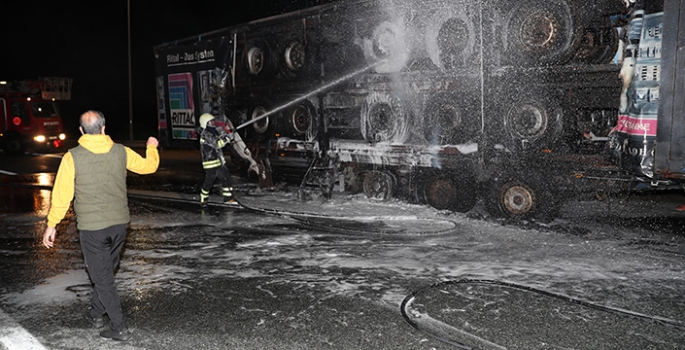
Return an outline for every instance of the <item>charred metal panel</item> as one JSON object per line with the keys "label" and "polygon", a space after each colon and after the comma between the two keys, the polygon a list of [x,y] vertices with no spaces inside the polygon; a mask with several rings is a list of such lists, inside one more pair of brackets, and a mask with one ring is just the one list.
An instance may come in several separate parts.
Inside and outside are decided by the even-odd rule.
{"label": "charred metal panel", "polygon": [[[478,145],[474,143],[447,147],[435,146],[427,146],[419,147],[415,146],[383,144],[379,144],[372,147],[357,142],[340,140],[332,140],[330,146],[329,155],[338,157],[341,162],[348,162],[364,164],[373,164],[381,166],[406,166],[430,168],[443,168],[445,162],[453,158],[459,158],[460,155],[473,155],[477,153],[478,149]],[[449,165],[459,168],[459,164],[453,162]]]}
{"label": "charred metal panel", "polygon": [[662,83],[660,87],[661,102],[659,108],[659,116],[655,165],[655,172],[665,177],[671,177],[685,179],[685,0],[666,0],[664,6],[664,37],[662,45]]}
{"label": "charred metal panel", "polygon": [[429,172],[460,168],[465,154],[476,155],[500,145],[513,152],[560,146],[573,137],[580,137],[578,124],[591,124],[593,135],[602,134],[613,109],[617,109],[620,82],[616,79],[618,66],[602,64],[614,54],[615,25],[609,20],[610,14],[621,11],[618,0],[583,2],[572,0],[434,0],[418,1],[396,0],[362,0],[338,2],[250,22],[186,40],[173,50],[201,45],[219,38],[227,38],[230,43],[223,49],[221,70],[229,74],[222,101],[223,113],[236,125],[246,125],[239,131],[247,144],[262,157],[269,157],[272,165],[307,165],[306,159],[321,156],[317,151],[335,152],[346,161],[368,166],[413,166],[429,168]]}

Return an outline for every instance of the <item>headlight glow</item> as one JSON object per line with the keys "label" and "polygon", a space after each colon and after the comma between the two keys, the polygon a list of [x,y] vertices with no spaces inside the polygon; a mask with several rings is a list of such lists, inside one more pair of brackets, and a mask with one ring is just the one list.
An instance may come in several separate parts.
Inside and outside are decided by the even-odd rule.
{"label": "headlight glow", "polygon": [[34,137],[34,140],[37,142],[44,142],[48,139],[43,135],[38,135]]}

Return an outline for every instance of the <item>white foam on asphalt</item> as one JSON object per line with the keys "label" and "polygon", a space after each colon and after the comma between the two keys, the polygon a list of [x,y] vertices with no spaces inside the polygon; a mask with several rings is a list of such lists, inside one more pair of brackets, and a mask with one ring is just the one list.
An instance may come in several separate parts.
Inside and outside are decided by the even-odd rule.
{"label": "white foam on asphalt", "polygon": [[47,279],[41,284],[20,293],[7,293],[0,298],[4,301],[15,305],[52,304],[63,304],[76,301],[78,297],[77,293],[70,291],[75,286],[88,286],[90,289],[90,280],[84,268],[77,270],[69,270],[62,274]]}
{"label": "white foam on asphalt", "polygon": [[0,309],[0,345],[2,345],[3,349],[12,350],[48,350],[39,341],[17,323]]}

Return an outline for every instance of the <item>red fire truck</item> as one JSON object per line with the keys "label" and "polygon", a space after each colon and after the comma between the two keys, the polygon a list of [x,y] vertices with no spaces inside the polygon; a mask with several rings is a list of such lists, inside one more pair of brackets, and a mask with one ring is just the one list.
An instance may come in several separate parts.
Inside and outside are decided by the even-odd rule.
{"label": "red fire truck", "polygon": [[16,81],[0,81],[0,145],[6,154],[22,154],[28,149],[56,149],[62,147],[66,138],[61,117],[55,100],[70,100],[72,78],[62,78],[53,77]]}

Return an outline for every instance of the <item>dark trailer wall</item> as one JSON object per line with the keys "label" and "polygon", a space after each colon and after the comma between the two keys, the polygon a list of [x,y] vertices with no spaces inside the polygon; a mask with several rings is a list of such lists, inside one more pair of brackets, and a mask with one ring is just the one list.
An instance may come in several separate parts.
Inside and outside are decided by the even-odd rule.
{"label": "dark trailer wall", "polygon": [[677,178],[685,181],[685,0],[666,0],[664,4],[663,30],[664,34],[662,45],[662,79],[660,89],[661,102],[659,112],[657,143],[655,157],[655,173],[666,178]]}
{"label": "dark trailer wall", "polygon": [[[452,0],[448,1],[396,1],[389,7],[384,0],[339,2],[251,22],[156,47],[160,135],[164,144],[183,145],[195,139],[193,128],[198,115],[221,107],[236,126],[299,98],[313,90],[362,69],[368,70],[296,105],[243,129],[241,134],[247,143],[269,141],[274,136],[285,136],[295,141],[316,144],[328,137],[346,140],[388,142],[410,136],[429,139],[439,137],[441,143],[465,143],[484,131],[484,112],[494,120],[502,111],[485,111],[485,107],[506,107],[507,100],[520,99],[516,92],[530,92],[532,85],[539,85],[543,95],[552,93],[546,85],[547,80],[577,82],[582,76],[615,77],[611,67],[593,68],[594,64],[569,65],[557,73],[555,61],[581,60],[593,61],[592,50],[584,50],[587,57],[575,52],[580,44],[580,23],[585,22],[595,30],[612,32],[608,25],[595,23],[621,2],[617,0],[597,1],[577,12],[575,0],[529,0],[522,9],[507,1]],[[508,22],[513,29],[517,18],[540,18],[532,4],[545,5],[559,18],[559,33],[554,31],[555,45],[534,42],[528,52],[513,45],[502,27]],[[558,137],[562,129],[555,119],[553,127],[512,131],[529,142],[545,131]],[[229,74],[225,91],[211,91],[206,85],[217,75]],[[585,88],[581,86],[575,89],[584,96],[574,95],[577,101],[585,101],[585,96],[600,100],[597,86]],[[529,60],[551,68],[533,67],[527,70],[510,69],[498,70],[501,65],[509,66]],[[301,61],[295,60],[296,67],[284,67],[283,53],[301,51]],[[439,115],[458,115],[462,129],[454,131],[458,120],[428,120]],[[495,137],[501,135],[502,120],[487,122]],[[365,124],[379,124],[379,131],[369,131]],[[395,114],[401,117],[406,113],[414,118],[388,118]],[[198,53],[211,53],[211,57],[199,58]],[[563,85],[554,90],[564,96]],[[616,98],[603,98],[604,104],[610,103]],[[389,129],[397,123],[398,133]],[[261,62],[254,68],[250,60]]]}
{"label": "dark trailer wall", "polygon": [[196,128],[198,124],[199,115],[203,113],[212,113],[216,114],[221,112],[220,99],[213,87],[213,80],[220,78],[227,64],[230,41],[227,37],[218,36],[217,38],[180,45],[163,45],[155,48],[157,76],[156,81],[158,104],[158,120],[160,140],[164,146],[181,147],[197,144]]}
{"label": "dark trailer wall", "polygon": [[[286,88],[288,83],[296,81],[298,77],[289,77],[278,86],[272,82],[266,82],[250,70],[257,66],[265,71],[272,71],[269,58],[282,48],[273,47],[260,53],[264,58],[259,58],[249,50],[255,41],[259,42],[265,36],[273,35],[277,36],[288,30],[303,33],[303,41],[315,39],[308,38],[309,28],[319,14],[337,9],[337,4],[327,4],[236,25],[158,45],[154,46],[158,111],[158,123],[160,140],[164,146],[185,148],[197,146],[196,130],[201,113],[212,113],[221,122],[239,118],[234,115],[223,115],[234,113],[244,115],[244,111],[229,107],[237,101],[248,100],[254,96],[267,95],[275,88],[282,89]],[[304,90],[296,88],[295,96],[300,96]],[[289,28],[288,22],[305,29]],[[285,23],[287,28],[279,27],[277,23]],[[307,57],[314,57],[314,53],[308,52]],[[308,80],[306,84],[300,84],[309,88]]]}

